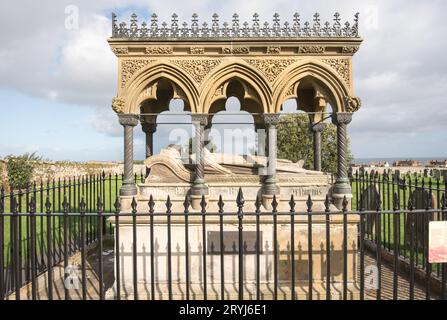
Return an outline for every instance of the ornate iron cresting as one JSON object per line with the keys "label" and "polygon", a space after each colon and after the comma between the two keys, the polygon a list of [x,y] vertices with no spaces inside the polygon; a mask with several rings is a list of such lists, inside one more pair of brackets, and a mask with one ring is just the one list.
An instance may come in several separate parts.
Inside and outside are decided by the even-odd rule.
{"label": "ornate iron cresting", "polygon": [[266,22],[261,24],[257,13],[254,14],[251,24],[248,22],[241,23],[238,14],[234,14],[231,23],[226,22],[220,23],[218,14],[213,14],[211,25],[206,22],[199,24],[198,15],[193,13],[190,25],[188,22],[179,23],[178,15],[174,13],[171,17],[171,22],[169,26],[166,22],[160,24],[158,15],[153,13],[149,22],[138,23],[138,18],[136,14],[131,14],[130,25],[125,22],[118,23],[117,16],[114,12],[112,15],[112,38],[131,38],[154,39],[162,40],[165,39],[215,39],[238,38],[243,39],[250,38],[359,38],[359,13],[355,14],[353,23],[347,22],[342,24],[339,12],[334,14],[333,22],[327,22],[322,23],[319,12],[314,14],[312,22],[307,21],[302,23],[300,15],[297,13],[293,14],[293,23],[286,21],[281,23],[279,14],[275,13],[273,16],[273,22]]}

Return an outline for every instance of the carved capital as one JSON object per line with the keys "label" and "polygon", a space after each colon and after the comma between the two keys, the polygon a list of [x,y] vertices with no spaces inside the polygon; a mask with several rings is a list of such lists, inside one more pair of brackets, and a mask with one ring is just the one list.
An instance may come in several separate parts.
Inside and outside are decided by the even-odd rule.
{"label": "carved capital", "polygon": [[361,102],[360,98],[356,97],[352,97],[346,96],[345,99],[345,110],[348,112],[353,113],[358,111],[361,107]]}
{"label": "carved capital", "polygon": [[311,124],[310,127],[311,132],[319,132],[321,133],[324,129],[325,128],[324,123],[314,123],[316,124]]}
{"label": "carved capital", "polygon": [[199,125],[203,126],[205,126],[209,123],[208,122],[209,115],[205,114],[192,114],[191,117],[193,125],[195,123],[201,124]]}
{"label": "carved capital", "polygon": [[153,115],[148,115],[150,116],[141,116],[141,119],[140,119],[142,127],[143,132],[148,133],[154,133],[156,130],[157,125],[156,120],[157,120],[157,116]]}
{"label": "carved capital", "polygon": [[112,103],[112,108],[116,113],[121,114],[124,112],[125,100],[121,98],[115,97],[117,98],[113,98]]}
{"label": "carved capital", "polygon": [[346,125],[350,123],[352,120],[352,113],[349,113],[341,112],[339,113],[333,113],[332,116],[332,120],[333,124],[338,125],[342,125],[342,124]]}
{"label": "carved capital", "polygon": [[279,123],[280,115],[281,114],[263,114],[264,122],[268,127],[271,126],[275,126]]}
{"label": "carved capital", "polygon": [[139,116],[134,114],[119,114],[119,123],[123,126],[129,126],[134,127],[138,125],[139,121]]}

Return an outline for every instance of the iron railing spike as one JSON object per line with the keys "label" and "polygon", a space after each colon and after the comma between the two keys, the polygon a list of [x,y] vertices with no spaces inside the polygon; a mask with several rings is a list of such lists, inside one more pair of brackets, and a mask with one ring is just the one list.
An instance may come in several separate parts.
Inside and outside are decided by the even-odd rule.
{"label": "iron railing spike", "polygon": [[223,213],[224,211],[224,205],[225,205],[221,194],[219,197],[218,205],[219,209],[219,213]]}
{"label": "iron railing spike", "polygon": [[206,200],[205,195],[202,195],[202,198],[200,203],[201,209],[201,211],[204,215],[206,212],[207,203]]}
{"label": "iron railing spike", "polygon": [[276,195],[273,195],[273,199],[271,204],[273,213],[277,213],[278,203]]}
{"label": "iron railing spike", "polygon": [[137,213],[137,205],[138,205],[135,197],[134,196],[131,203],[132,213],[135,214]]}
{"label": "iron railing spike", "polygon": [[242,189],[243,188],[239,188],[239,189],[236,201],[238,206],[243,206],[245,202]]}
{"label": "iron railing spike", "polygon": [[309,193],[308,198],[306,202],[307,208],[309,212],[312,210],[313,204],[312,198],[310,194]]}
{"label": "iron railing spike", "polygon": [[117,197],[114,204],[115,209],[116,213],[120,213],[121,209],[121,204],[118,197]]}
{"label": "iron railing spike", "polygon": [[290,211],[293,212],[295,211],[296,202],[295,201],[293,193],[291,196],[290,202],[289,200]]}
{"label": "iron railing spike", "polygon": [[150,210],[153,211],[153,210],[155,206],[155,204],[152,193],[150,196],[150,198],[148,204]]}
{"label": "iron railing spike", "polygon": [[167,213],[170,214],[171,212],[172,207],[173,205],[169,194],[167,197],[167,200],[165,204],[167,209]]}

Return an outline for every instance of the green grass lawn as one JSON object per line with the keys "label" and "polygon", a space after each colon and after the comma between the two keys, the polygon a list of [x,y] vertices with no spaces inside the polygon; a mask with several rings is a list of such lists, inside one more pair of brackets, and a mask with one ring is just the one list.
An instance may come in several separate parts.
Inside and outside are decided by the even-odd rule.
{"label": "green grass lawn", "polygon": [[[51,203],[51,212],[62,213],[64,197],[69,204],[69,212],[79,212],[79,199],[84,199],[86,206],[86,211],[96,213],[98,196],[100,193],[105,213],[115,212],[114,204],[122,183],[121,178],[116,180],[114,176],[105,179],[104,184],[92,183],[85,185],[72,184],[64,190],[57,185],[45,185],[42,191],[38,189],[33,195],[36,200],[36,212],[45,213],[46,209],[46,204],[47,197]],[[391,187],[386,183],[377,183],[381,196],[383,210],[393,210],[393,193],[397,193],[401,209],[407,208],[410,192],[408,188]],[[394,214],[381,214],[381,240],[385,247],[393,250],[395,241],[394,224]],[[38,255],[47,249],[47,217],[36,217],[37,251]],[[51,220],[51,230],[55,238],[53,246],[62,246],[64,237],[63,217],[53,216]],[[3,216],[3,231],[5,264],[10,260],[10,244],[11,216]],[[409,257],[409,251],[406,247],[404,238],[405,230],[406,214],[400,212],[398,239],[400,254]],[[22,252],[26,252],[29,244],[27,237],[30,233],[30,217],[20,217],[21,231]],[[359,210],[360,194],[367,187],[369,183],[358,183],[354,181],[352,185],[353,197],[352,210]],[[72,240],[80,236],[80,216],[68,218],[69,231],[67,237]],[[97,231],[97,221],[95,217],[85,217],[86,232],[94,235]],[[30,212],[26,207],[27,197],[22,194],[20,212]],[[11,205],[10,198],[5,198],[5,212],[10,212]],[[433,191],[439,203],[442,191]],[[422,264],[424,257],[420,252],[417,257],[419,263]],[[432,181],[433,189],[438,186],[437,181]],[[428,186],[428,179],[424,179],[424,185]],[[422,178],[417,185],[422,186]],[[30,194],[28,201],[32,198]]]}

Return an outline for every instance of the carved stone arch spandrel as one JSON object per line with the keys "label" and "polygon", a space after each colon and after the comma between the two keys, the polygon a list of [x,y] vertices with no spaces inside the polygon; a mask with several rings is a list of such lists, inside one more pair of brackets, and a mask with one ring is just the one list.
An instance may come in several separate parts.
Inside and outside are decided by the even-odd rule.
{"label": "carved stone arch spandrel", "polygon": [[139,70],[128,85],[122,95],[126,97],[126,103],[124,108],[125,113],[138,114],[141,102],[145,100],[144,97],[145,92],[150,95],[154,96],[154,89],[153,85],[160,79],[164,78],[172,83],[175,94],[189,104],[192,113],[198,113],[199,95],[196,85],[191,77],[178,67],[174,65],[162,63],[163,64],[150,65]]}
{"label": "carved stone arch spandrel", "polygon": [[212,103],[218,99],[226,96],[226,89],[229,82],[234,79],[239,80],[244,87],[245,91],[245,98],[252,99],[259,103],[265,113],[269,113],[271,108],[272,95],[272,91],[265,76],[245,62],[241,61],[235,62],[231,61],[221,65],[213,71],[212,75],[200,86],[201,94],[201,104],[203,107],[203,113],[207,113]]}
{"label": "carved stone arch spandrel", "polygon": [[307,77],[315,79],[321,84],[322,84],[321,89],[325,94],[332,107],[334,112],[345,112],[345,105],[344,100],[346,96],[350,96],[350,89],[338,73],[326,64],[314,59],[303,59],[289,67],[285,73],[283,73],[277,81],[274,88],[273,101],[274,112],[280,112],[282,105],[286,99],[287,93],[291,86],[295,85],[303,79]]}

